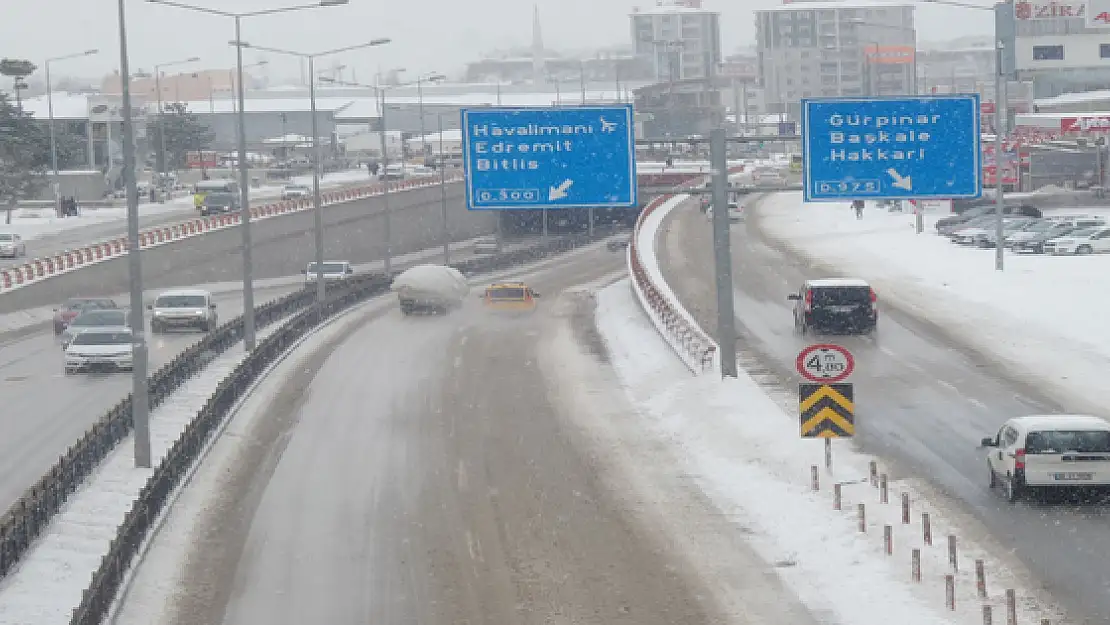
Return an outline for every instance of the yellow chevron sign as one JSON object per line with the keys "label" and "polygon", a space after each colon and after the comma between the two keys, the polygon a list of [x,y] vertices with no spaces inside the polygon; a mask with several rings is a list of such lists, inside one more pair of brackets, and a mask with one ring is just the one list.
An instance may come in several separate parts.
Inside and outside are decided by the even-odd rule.
{"label": "yellow chevron sign", "polygon": [[799,409],[802,437],[813,438],[830,438],[853,437],[855,432],[854,417],[853,384],[848,383],[826,384],[801,383],[799,387]]}

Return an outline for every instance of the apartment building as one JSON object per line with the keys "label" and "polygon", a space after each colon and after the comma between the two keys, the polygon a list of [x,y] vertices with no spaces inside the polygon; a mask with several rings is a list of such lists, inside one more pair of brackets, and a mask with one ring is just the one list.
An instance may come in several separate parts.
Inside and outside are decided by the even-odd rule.
{"label": "apartment building", "polygon": [[630,16],[632,41],[635,55],[648,59],[656,82],[673,82],[695,79],[704,80],[712,77],[722,60],[720,37],[719,13],[703,9],[700,0],[656,0],[656,6],[646,9],[634,9]]}
{"label": "apartment building", "polygon": [[781,114],[793,119],[799,119],[799,100],[808,97],[898,95],[916,93],[916,33],[914,25],[914,8],[911,4],[797,1],[756,12],[757,52],[768,112]]}
{"label": "apartment building", "polygon": [[1081,0],[1022,1],[1009,0],[995,5],[995,14],[997,37],[1003,44],[1003,66],[1007,74],[1019,81],[1033,81],[1035,98],[1049,98],[1063,94],[1110,88],[1110,25],[1096,7],[1100,3],[1089,3]]}

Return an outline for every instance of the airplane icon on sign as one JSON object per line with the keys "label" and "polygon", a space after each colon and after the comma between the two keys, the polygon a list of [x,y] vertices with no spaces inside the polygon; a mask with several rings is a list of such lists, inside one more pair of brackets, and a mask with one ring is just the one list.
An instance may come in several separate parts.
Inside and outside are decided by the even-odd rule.
{"label": "airplane icon on sign", "polygon": [[604,117],[600,117],[601,128],[601,132],[606,133],[612,133],[616,131],[617,127],[617,123],[607,121]]}

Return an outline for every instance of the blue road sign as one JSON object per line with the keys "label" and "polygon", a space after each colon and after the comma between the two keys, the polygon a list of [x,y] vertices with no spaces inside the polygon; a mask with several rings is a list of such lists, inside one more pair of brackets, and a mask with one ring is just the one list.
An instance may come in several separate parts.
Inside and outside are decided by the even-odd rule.
{"label": "blue road sign", "polygon": [[982,196],[979,95],[913,96],[861,98],[802,99],[804,197],[806,201],[839,201],[861,199],[881,199],[974,198]]}
{"label": "blue road sign", "polygon": [[637,203],[637,187],[633,115],[632,105],[543,108],[490,107],[462,109],[463,147],[467,208],[471,210],[508,210],[587,207],[634,207]]}

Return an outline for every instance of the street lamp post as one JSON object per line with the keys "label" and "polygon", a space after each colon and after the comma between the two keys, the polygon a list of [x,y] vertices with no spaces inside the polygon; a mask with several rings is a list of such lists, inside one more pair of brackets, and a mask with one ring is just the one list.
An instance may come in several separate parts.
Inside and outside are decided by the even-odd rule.
{"label": "street lamp post", "polygon": [[316,298],[319,314],[323,315],[323,305],[326,296],[324,246],[324,227],[320,186],[322,158],[320,148],[316,102],[316,92],[315,87],[317,80],[314,63],[316,58],[356,50],[387,44],[392,40],[386,38],[379,38],[360,44],[309,54],[282,49],[253,45],[238,39],[230,43],[238,49],[241,58],[243,47],[307,60],[308,64],[313,160],[313,181],[314,225],[316,268]]}
{"label": "street lamp post", "polygon": [[430,73],[415,79],[418,93],[418,114],[420,118],[420,125],[422,158],[426,158],[427,154],[427,144],[425,132],[424,115],[424,105],[422,87],[423,82],[437,82],[445,79],[446,76],[436,73]]}
{"label": "street lamp post", "polygon": [[437,116],[439,152],[438,164],[440,169],[441,208],[442,212],[443,228],[443,243],[444,265],[450,264],[450,234],[448,216],[448,208],[445,181],[446,169],[446,163],[444,147],[444,131],[441,112],[437,112]]}
{"label": "street lamp post", "polygon": [[164,118],[164,110],[160,80],[162,68],[167,67],[191,63],[199,61],[199,57],[193,57],[183,60],[164,63],[154,65],[155,88],[157,92],[158,120],[159,138],[159,172],[164,175],[166,172],[166,148]]}
{"label": "street lamp post", "polygon": [[[243,271],[243,336],[245,347],[248,352],[253,351],[256,344],[255,314],[254,307],[252,249],[250,224],[251,218],[249,199],[249,171],[247,156],[245,124],[242,47],[237,46],[237,67],[238,131],[238,156],[240,176],[240,188]],[[241,41],[241,20],[245,18],[326,7],[346,5],[349,0],[320,0],[316,3],[281,7],[237,13],[196,6],[172,0],[146,0],[149,2],[222,17],[233,18],[235,26],[235,42]]]}
{"label": "street lamp post", "polygon": [[149,400],[147,384],[147,348],[145,340],[145,322],[143,302],[142,272],[139,233],[138,194],[135,167],[135,144],[130,89],[129,63],[127,47],[125,8],[124,0],[118,0],[118,16],[123,134],[124,167],[122,172],[127,196],[128,248],[130,293],[130,310],[129,321],[133,336],[131,413],[134,431],[134,460],[136,468],[152,468],[149,422]]}
{"label": "street lamp post", "polygon": [[52,97],[51,63],[98,54],[98,49],[91,49],[83,52],[65,55],[46,59],[44,63],[48,106],[50,150],[53,175],[53,188],[56,214],[59,210],[59,171],[54,113]]}

